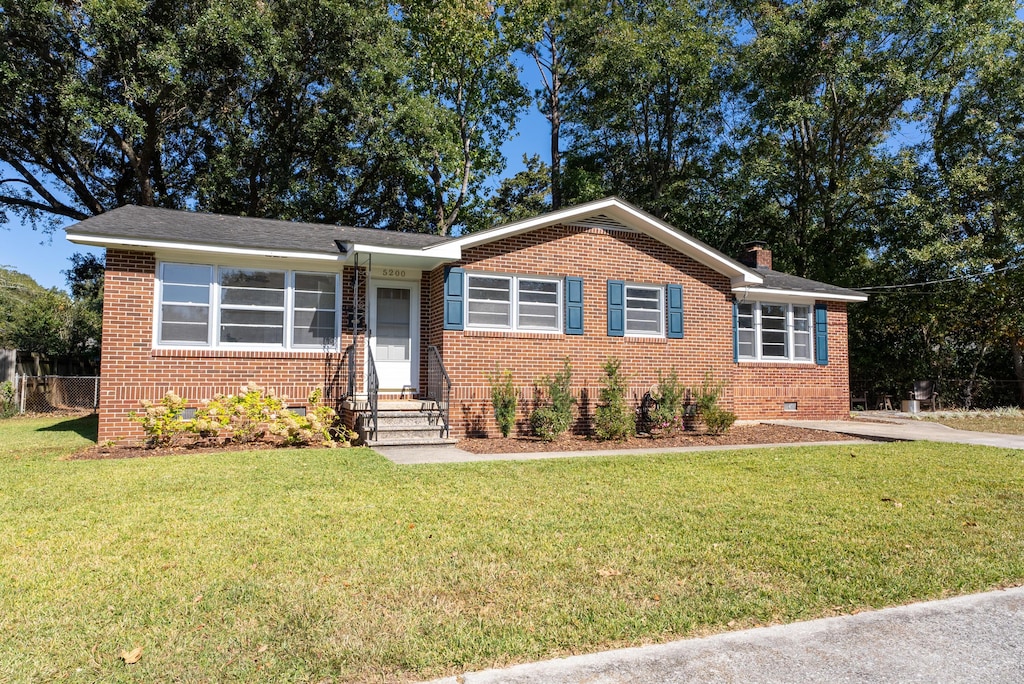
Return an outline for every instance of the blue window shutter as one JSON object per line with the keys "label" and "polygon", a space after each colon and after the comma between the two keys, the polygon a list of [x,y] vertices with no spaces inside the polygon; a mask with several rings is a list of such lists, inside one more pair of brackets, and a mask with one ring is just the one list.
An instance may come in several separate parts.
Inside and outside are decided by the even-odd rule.
{"label": "blue window shutter", "polygon": [[815,356],[817,365],[828,365],[828,338],[827,309],[824,303],[819,302],[815,304]]}
{"label": "blue window shutter", "polygon": [[444,330],[464,330],[465,324],[465,269],[454,267],[446,267],[444,281]]}
{"label": "blue window shutter", "polygon": [[583,312],[583,278],[567,276],[565,280],[565,334],[572,335],[584,335]]}
{"label": "blue window shutter", "polygon": [[667,337],[671,339],[680,339],[684,337],[683,298],[683,290],[681,285],[671,284],[666,285]]}
{"label": "blue window shutter", "polygon": [[607,335],[615,337],[623,337],[625,332],[625,286],[623,281],[613,280],[607,281]]}
{"label": "blue window shutter", "polygon": [[738,363],[739,358],[738,341],[738,303],[735,299],[733,302],[733,349],[734,363]]}

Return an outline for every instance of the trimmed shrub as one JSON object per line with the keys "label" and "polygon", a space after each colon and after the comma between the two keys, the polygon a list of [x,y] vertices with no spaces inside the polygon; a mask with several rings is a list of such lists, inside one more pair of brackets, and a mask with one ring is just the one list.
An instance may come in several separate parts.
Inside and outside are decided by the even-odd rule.
{"label": "trimmed shrub", "polygon": [[715,405],[703,413],[703,419],[708,433],[712,435],[719,435],[725,433],[733,424],[738,417],[732,412]]}
{"label": "trimmed shrub", "polygon": [[515,425],[516,411],[518,402],[517,391],[514,385],[512,371],[505,369],[488,375],[492,405],[494,410],[494,415],[502,435],[507,438],[511,433]]}
{"label": "trimmed shrub", "polygon": [[152,447],[168,445],[178,436],[187,437],[193,443],[203,439],[221,438],[236,443],[266,442],[286,446],[337,446],[339,442],[347,445],[355,435],[338,424],[337,415],[331,407],[323,405],[321,390],[314,390],[308,398],[310,406],[305,416],[288,410],[281,399],[272,392],[250,383],[237,395],[216,395],[211,399],[203,401],[193,420],[181,419],[187,401],[170,392],[158,403],[143,400],[143,412],[130,412],[131,419],[141,424],[147,435],[147,445]]}
{"label": "trimmed shrub", "polygon": [[636,434],[636,415],[633,407],[629,405],[627,398],[627,380],[621,372],[621,361],[615,358],[609,358],[603,366],[605,375],[599,395],[600,404],[596,408],[594,420],[594,434],[600,440],[625,439]]}
{"label": "trimmed shrub", "polygon": [[652,415],[651,433],[657,436],[674,434],[683,427],[683,414],[687,388],[679,381],[677,371],[674,369],[664,377],[659,370],[658,384],[656,390],[651,396],[659,403]]}
{"label": "trimmed shrub", "polygon": [[13,384],[10,380],[0,383],[0,418],[8,418],[13,416],[17,411],[17,403],[15,399],[15,389]]}
{"label": "trimmed shrub", "polygon": [[169,390],[157,403],[147,400],[141,400],[142,412],[133,411],[129,413],[129,419],[140,424],[147,436],[147,445],[151,447],[165,446],[171,443],[176,436],[192,432],[194,427],[194,422],[181,419],[187,401]]}
{"label": "trimmed shrub", "polygon": [[537,407],[530,415],[530,425],[535,435],[547,441],[551,441],[568,430],[572,423],[573,415],[573,407],[576,401],[571,392],[572,368],[570,360],[565,358],[563,364],[563,368],[553,376],[546,376],[537,382],[538,388],[543,385],[548,398],[548,403]]}

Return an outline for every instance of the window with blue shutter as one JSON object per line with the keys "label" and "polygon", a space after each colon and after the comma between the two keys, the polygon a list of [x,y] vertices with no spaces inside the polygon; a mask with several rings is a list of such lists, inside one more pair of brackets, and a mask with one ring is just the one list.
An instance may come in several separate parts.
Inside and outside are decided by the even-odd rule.
{"label": "window with blue shutter", "polygon": [[828,338],[827,309],[825,303],[820,302],[815,304],[815,360],[817,365],[828,365]]}
{"label": "window with blue shutter", "polygon": [[583,278],[567,276],[565,280],[565,334],[572,335],[584,335],[583,314]]}
{"label": "window with blue shutter", "polygon": [[465,324],[465,269],[454,267],[446,267],[444,281],[444,330],[464,330]]}
{"label": "window with blue shutter", "polygon": [[615,337],[623,337],[625,333],[625,285],[623,281],[613,280],[607,281],[607,335]]}
{"label": "window with blue shutter", "polygon": [[683,296],[683,290],[681,285],[668,284],[666,288],[667,333],[667,337],[671,339],[680,339],[684,337]]}
{"label": "window with blue shutter", "polygon": [[733,303],[733,341],[734,363],[739,361],[739,304],[734,298]]}

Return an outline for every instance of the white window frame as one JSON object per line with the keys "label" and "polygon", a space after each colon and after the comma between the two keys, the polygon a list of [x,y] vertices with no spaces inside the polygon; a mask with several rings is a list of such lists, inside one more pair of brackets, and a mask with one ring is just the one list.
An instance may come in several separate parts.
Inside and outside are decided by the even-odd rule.
{"label": "white window frame", "polygon": [[[336,272],[301,269],[288,269],[267,265],[239,264],[215,264],[185,261],[163,260],[158,263],[154,297],[153,346],[157,349],[212,349],[231,350],[328,351],[336,352],[340,350],[341,305],[343,298],[340,274]],[[269,344],[220,341],[220,329],[222,316],[221,293],[221,270],[266,271],[284,273],[283,339],[281,344]],[[195,266],[209,269],[209,311],[206,342],[162,341],[164,268],[168,266]],[[333,277],[335,285],[334,328],[334,341],[329,345],[319,344],[296,344],[294,340],[295,290],[295,274],[321,275]],[[231,310],[245,309],[245,307],[228,306]],[[271,310],[264,307],[251,307],[255,310]]]}
{"label": "white window frame", "polygon": [[[776,363],[815,364],[815,346],[814,305],[808,302],[794,302],[749,300],[739,302],[738,306],[751,305],[753,316],[753,337],[754,355],[739,354],[737,345],[738,359],[741,363],[755,361]],[[784,328],[786,352],[785,356],[764,356],[763,350],[762,306],[780,306],[785,308],[786,323]],[[794,307],[803,307],[807,309],[807,323],[808,347],[809,357],[800,359],[795,356],[796,338]],[[737,333],[742,330],[751,330],[751,328],[740,328],[737,322]]]}
{"label": "white window frame", "polygon": [[[484,330],[514,332],[522,332],[557,335],[562,333],[564,328],[563,287],[563,279],[555,277],[485,272],[466,272],[466,321],[465,330]],[[469,322],[470,306],[474,300],[470,299],[470,280],[475,277],[501,279],[509,282],[510,302],[509,325],[489,325],[473,324]],[[555,285],[556,301],[554,305],[555,313],[555,328],[546,328],[523,326],[519,326],[520,310],[520,283],[523,281],[551,283]]]}
{"label": "white window frame", "polygon": [[[665,338],[666,334],[666,315],[665,286],[641,283],[634,283],[628,282],[624,284],[623,295],[624,304],[623,317],[624,335],[631,337]],[[649,290],[657,293],[658,301],[658,322],[659,328],[657,332],[647,331],[630,331],[629,316],[630,311],[629,302],[629,292],[631,288]],[[633,309],[639,311],[650,311],[647,309]]]}

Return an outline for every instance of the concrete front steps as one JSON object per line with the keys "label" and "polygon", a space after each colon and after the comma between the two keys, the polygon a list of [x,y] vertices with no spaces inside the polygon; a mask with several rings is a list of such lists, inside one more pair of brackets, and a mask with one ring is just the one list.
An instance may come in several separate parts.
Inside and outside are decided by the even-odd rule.
{"label": "concrete front steps", "polygon": [[434,446],[455,444],[458,440],[441,436],[443,428],[436,403],[431,400],[379,400],[378,405],[378,429],[375,438],[369,438],[369,434],[372,430],[369,404],[365,401],[354,402],[353,409],[356,413],[355,429],[359,436],[359,443],[369,447],[382,446]]}

